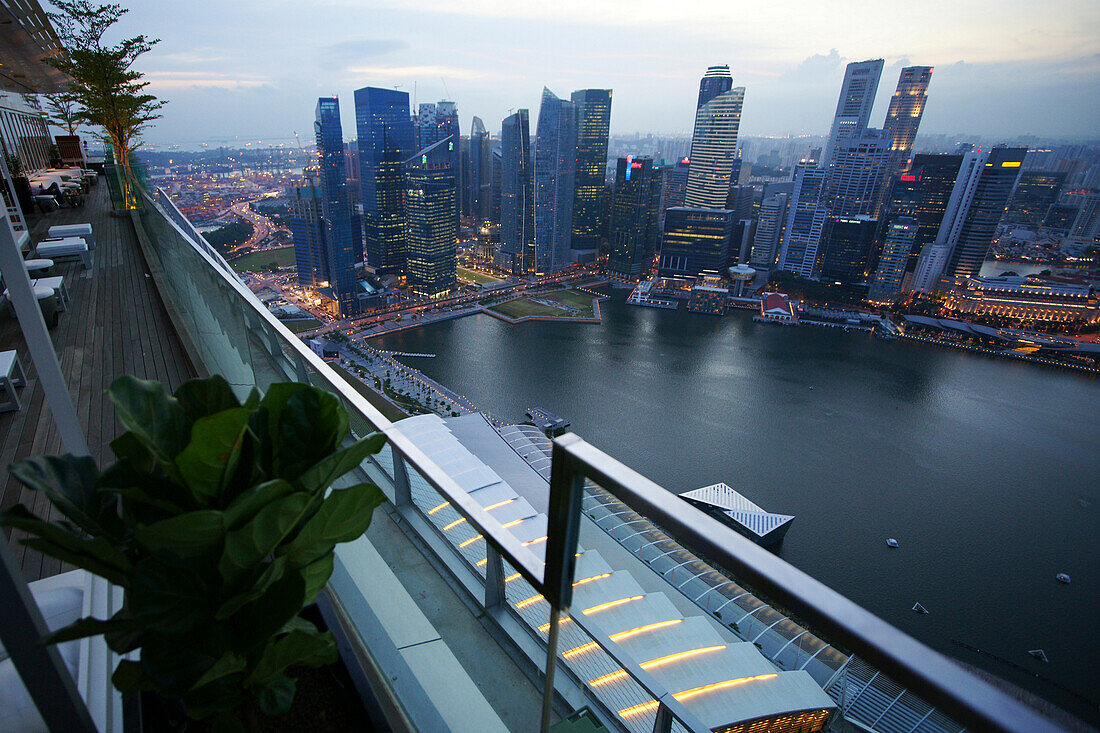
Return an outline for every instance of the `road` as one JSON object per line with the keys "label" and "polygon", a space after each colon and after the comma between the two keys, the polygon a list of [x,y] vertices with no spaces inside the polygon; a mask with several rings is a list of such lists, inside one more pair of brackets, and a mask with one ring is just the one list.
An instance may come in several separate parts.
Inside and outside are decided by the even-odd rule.
{"label": "road", "polygon": [[252,224],[253,228],[252,234],[247,241],[232,250],[234,252],[246,248],[259,249],[261,244],[275,232],[279,230],[271,220],[251,208],[250,204],[259,199],[252,199],[234,203],[230,208],[231,212]]}

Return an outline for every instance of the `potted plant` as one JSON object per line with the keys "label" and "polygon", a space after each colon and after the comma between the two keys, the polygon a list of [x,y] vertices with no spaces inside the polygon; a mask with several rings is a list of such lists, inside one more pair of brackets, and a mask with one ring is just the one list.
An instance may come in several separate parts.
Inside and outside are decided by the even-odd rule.
{"label": "potted plant", "polygon": [[109,619],[84,618],[48,636],[48,644],[102,634],[111,650],[120,654],[140,650],[140,661],[120,661],[111,680],[123,694],[150,690],[181,705],[189,718],[212,718],[218,731],[257,727],[257,711],[274,716],[290,709],[296,682],[285,672],[289,666],[326,666],[338,658],[334,638],[298,615],[324,586],[333,570],[335,544],[357,538],[368,528],[373,511],[385,498],[370,482],[328,491],[333,482],[381,448],[386,438],[378,433],[351,442],[348,415],[334,395],[302,383],[273,384],[262,397],[255,388],[242,404],[221,376],[187,381],[171,396],[159,384],[126,376],[115,381],[107,391],[125,432],[110,444],[117,461],[101,473],[92,458],[63,455],[30,457],[12,465],[11,471],[27,488],[43,492],[68,521],[43,521],[19,504],[0,514],[0,523],[29,533],[23,544],[96,574],[125,589],[122,609]]}
{"label": "potted plant", "polygon": [[22,162],[18,155],[8,152],[4,157],[17,198],[19,207],[24,214],[32,210],[34,203],[29,181],[24,172]]}

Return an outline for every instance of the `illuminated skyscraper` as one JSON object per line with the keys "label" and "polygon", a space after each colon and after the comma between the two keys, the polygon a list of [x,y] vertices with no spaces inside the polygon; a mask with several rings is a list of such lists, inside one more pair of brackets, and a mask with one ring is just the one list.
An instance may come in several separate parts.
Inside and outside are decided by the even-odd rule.
{"label": "illuminated skyscraper", "polygon": [[481,119],[477,116],[473,117],[469,142],[469,170],[464,172],[467,178],[467,201],[466,208],[470,216],[480,221],[489,220],[490,208],[491,160],[489,136]]}
{"label": "illuminated skyscraper", "polygon": [[403,273],[405,240],[402,204],[403,164],[413,153],[413,129],[409,112],[409,95],[405,92],[389,89],[366,87],[354,92],[357,137],[360,171],[361,202],[363,206],[367,264],[379,272]]}
{"label": "illuminated skyscraper", "polygon": [[732,88],[733,81],[728,65],[710,67],[701,81],[694,127],[685,200],[685,206],[719,209],[725,207],[730,186],[737,182],[730,177],[737,158],[737,141],[745,91],[744,87]]}
{"label": "illuminated skyscraper", "polygon": [[[420,103],[417,118],[417,151],[426,149],[441,141],[451,139],[452,145],[447,149],[439,153],[449,158],[448,164],[458,180],[461,175],[459,142],[460,138],[460,131],[457,107],[454,101],[442,100],[436,103]],[[455,208],[456,228],[458,224],[459,209]]]}
{"label": "illuminated skyscraper", "polygon": [[831,215],[838,217],[850,217],[872,214],[875,207],[875,198],[886,169],[890,154],[890,136],[885,130],[861,128],[837,140],[833,148],[832,166],[828,169],[827,198]]}
{"label": "illuminated skyscraper", "polygon": [[349,197],[339,105],[337,97],[322,97],[317,101],[315,127],[319,172],[319,182],[330,283],[341,317],[359,313],[358,286],[355,270],[357,255],[361,250],[359,218],[353,212]]}
{"label": "illuminated skyscraper", "polygon": [[832,164],[836,145],[839,140],[867,127],[884,63],[882,59],[854,62],[847,65],[837,107],[823,159],[826,169]]}
{"label": "illuminated skyscraper", "polygon": [[682,278],[696,278],[702,275],[722,276],[729,265],[730,243],[735,222],[731,211],[726,209],[675,207],[667,210],[660,254],[658,274],[663,277]]}
{"label": "illuminated skyscraper", "polygon": [[304,287],[317,287],[328,280],[327,248],[325,242],[325,227],[322,209],[322,196],[318,187],[313,185],[312,178],[308,186],[294,188],[290,201],[288,222],[293,242],[298,283]]}
{"label": "illuminated skyscraper", "polygon": [[662,170],[661,193],[659,212],[659,224],[663,227],[665,213],[669,208],[683,206],[686,198],[686,190],[690,160],[686,157],[676,162],[674,166],[668,167]]}
{"label": "illuminated skyscraper", "polygon": [[453,167],[455,144],[450,135],[422,150],[406,163],[405,180],[405,197],[407,256],[407,281],[410,292],[420,296],[434,298],[444,295],[456,286],[457,221],[455,211],[458,203],[455,172]]}
{"label": "illuminated skyscraper", "polygon": [[927,101],[927,91],[934,67],[920,66],[910,66],[901,70],[896,90],[890,101],[883,127],[890,137],[890,157],[881,187],[884,192],[888,191],[891,180],[905,170],[913,148],[920,123]]}
{"label": "illuminated skyscraper", "polygon": [[1010,223],[1038,227],[1042,222],[1050,206],[1056,202],[1067,177],[1068,173],[1038,170],[1028,170],[1021,173],[1006,212],[1005,221]]}
{"label": "illuminated skyscraper", "polygon": [[778,260],[778,269],[790,271],[807,278],[812,277],[818,250],[828,213],[825,191],[826,169],[815,165],[800,164],[796,170],[792,197],[788,209],[788,214]]}
{"label": "illuminated skyscraper", "polygon": [[[910,275],[915,271],[919,255],[924,247],[934,242],[962,163],[963,156],[952,154],[918,154],[913,157],[908,171],[899,175],[893,183],[882,214],[882,219],[886,224],[899,217],[912,217],[918,222],[918,228],[904,271]],[[907,285],[903,278],[902,287]],[[884,231],[879,236],[886,236]]]}
{"label": "illuminated skyscraper", "polygon": [[893,219],[887,228],[884,245],[879,256],[877,268],[869,287],[868,300],[878,303],[888,303],[894,300],[900,292],[908,260],[919,230],[919,224],[915,218],[900,216]]}
{"label": "illuminated skyscraper", "polygon": [[1008,200],[1015,185],[1027,148],[996,147],[991,149],[974,151],[965,155],[934,243],[921,252],[914,280],[914,289],[920,291],[936,290],[941,281],[949,282],[958,277],[978,276],[997,226],[1003,218]]}
{"label": "illuminated skyscraper", "polygon": [[777,255],[786,222],[787,208],[790,196],[784,193],[780,193],[766,199],[762,202],[759,213],[750,256],[750,264],[754,267],[769,270],[775,265]]}
{"label": "illuminated skyscraper", "polygon": [[502,121],[500,168],[500,207],[501,241],[496,260],[497,266],[513,274],[520,275],[534,270],[534,200],[528,110],[520,109]]}
{"label": "illuminated skyscraper", "polygon": [[598,250],[601,232],[605,225],[605,215],[603,203],[607,163],[607,153],[612,95],[611,89],[585,89],[572,92],[571,99],[577,111],[576,153],[572,221],[571,256],[574,262],[589,263],[595,260]]}
{"label": "illuminated skyscraper", "polygon": [[617,159],[616,174],[612,205],[609,266],[613,272],[623,277],[633,279],[639,278],[651,265],[657,238],[657,207],[660,189],[660,170],[654,166],[651,159],[629,157]]}
{"label": "illuminated skyscraper", "polygon": [[557,98],[548,88],[544,87],[537,126],[534,159],[534,208],[535,238],[534,272],[539,273],[550,273],[566,268],[570,262],[570,246],[573,218],[574,181],[577,135],[577,111],[575,103]]}

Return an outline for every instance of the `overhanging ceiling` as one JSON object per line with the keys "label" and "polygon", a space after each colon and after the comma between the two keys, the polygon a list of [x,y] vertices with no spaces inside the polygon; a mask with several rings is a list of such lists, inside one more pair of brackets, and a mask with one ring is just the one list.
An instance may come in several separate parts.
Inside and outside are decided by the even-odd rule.
{"label": "overhanging ceiling", "polygon": [[71,78],[47,63],[46,59],[62,56],[65,52],[46,14],[36,0],[0,0],[0,89],[20,93],[52,93],[64,91]]}

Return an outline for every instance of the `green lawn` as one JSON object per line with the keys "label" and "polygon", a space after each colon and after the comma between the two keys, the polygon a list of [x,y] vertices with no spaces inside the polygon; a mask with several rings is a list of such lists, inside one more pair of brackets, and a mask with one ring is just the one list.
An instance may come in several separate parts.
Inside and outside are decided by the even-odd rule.
{"label": "green lawn", "polygon": [[458,278],[464,280],[478,284],[496,283],[501,282],[500,279],[464,268],[458,266],[457,271]]}
{"label": "green lawn", "polygon": [[248,271],[256,271],[266,268],[273,263],[280,267],[291,266],[295,264],[294,246],[290,246],[263,251],[255,251],[229,261],[229,263],[234,270],[239,272]]}
{"label": "green lawn", "polygon": [[497,305],[492,306],[491,309],[507,317],[516,319],[531,316],[565,317],[569,315],[566,311],[534,302],[526,298],[521,298]]}
{"label": "green lawn", "polygon": [[330,362],[330,366],[351,386],[387,418],[392,421],[396,421],[408,417],[407,413],[399,409],[365,384],[356,376],[350,373],[340,365]]}
{"label": "green lawn", "polygon": [[321,325],[321,321],[313,318],[302,319],[283,321],[283,323],[291,332],[295,334],[315,329]]}
{"label": "green lawn", "polygon": [[594,317],[593,296],[573,289],[542,294],[537,297],[563,303],[579,310],[578,317]]}

